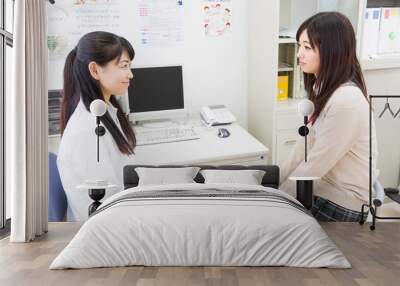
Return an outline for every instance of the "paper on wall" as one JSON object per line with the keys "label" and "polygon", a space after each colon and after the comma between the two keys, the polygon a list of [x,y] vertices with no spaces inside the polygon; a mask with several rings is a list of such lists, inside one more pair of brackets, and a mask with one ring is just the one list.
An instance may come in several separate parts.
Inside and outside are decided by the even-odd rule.
{"label": "paper on wall", "polygon": [[202,9],[203,9],[204,18],[203,23],[203,27],[205,35],[209,37],[215,37],[222,36],[230,32],[232,27],[232,9],[231,0],[204,0]]}
{"label": "paper on wall", "polygon": [[366,8],[364,16],[363,28],[362,43],[362,58],[366,59],[372,57],[377,54],[378,50],[379,31],[379,27],[381,16],[381,8]]}
{"label": "paper on wall", "polygon": [[183,1],[171,0],[141,0],[139,3],[139,12],[140,40],[141,45],[156,47],[176,46],[183,43]]}
{"label": "paper on wall", "polygon": [[400,53],[400,8],[382,8],[382,12],[381,16],[379,38],[378,53],[383,54]]}
{"label": "paper on wall", "polygon": [[123,13],[125,1],[117,0],[77,0],[63,1],[59,0],[52,4],[48,4],[48,41],[49,59],[52,61],[64,61],[67,55],[76,45],[81,37],[88,32],[97,31],[106,31],[119,34],[123,25],[126,21]]}

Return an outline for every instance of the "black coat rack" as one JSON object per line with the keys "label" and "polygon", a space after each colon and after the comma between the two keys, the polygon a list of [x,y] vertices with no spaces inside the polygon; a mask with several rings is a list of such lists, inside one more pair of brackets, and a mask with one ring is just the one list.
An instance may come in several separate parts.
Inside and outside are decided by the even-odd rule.
{"label": "black coat rack", "polygon": [[[363,204],[361,210],[362,214],[360,224],[362,224],[365,222],[363,218],[364,216],[364,211],[365,207],[369,208],[372,216],[372,224],[370,227],[371,231],[375,229],[376,219],[389,220],[389,219],[394,220],[400,220],[400,217],[383,217],[377,215],[377,210],[382,204],[381,200],[376,199],[372,200],[372,103],[374,98],[385,99],[387,100],[384,110],[386,110],[388,103],[389,98],[399,98],[400,100],[400,95],[369,95],[370,100],[369,101],[369,204]],[[399,190],[392,188],[384,188],[385,195],[394,201],[398,202],[400,205],[400,199]],[[389,113],[396,119],[393,112]],[[399,115],[399,112],[396,112],[395,115]],[[383,111],[379,117],[379,118],[383,115]]]}

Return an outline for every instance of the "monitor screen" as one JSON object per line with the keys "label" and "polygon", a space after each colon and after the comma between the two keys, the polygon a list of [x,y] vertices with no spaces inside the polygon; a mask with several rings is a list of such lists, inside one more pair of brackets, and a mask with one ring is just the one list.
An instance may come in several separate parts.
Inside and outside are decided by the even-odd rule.
{"label": "monitor screen", "polygon": [[132,70],[134,77],[128,89],[130,113],[137,113],[172,110],[183,109],[184,107],[183,81],[182,76],[182,66],[171,66],[167,67],[136,68]]}

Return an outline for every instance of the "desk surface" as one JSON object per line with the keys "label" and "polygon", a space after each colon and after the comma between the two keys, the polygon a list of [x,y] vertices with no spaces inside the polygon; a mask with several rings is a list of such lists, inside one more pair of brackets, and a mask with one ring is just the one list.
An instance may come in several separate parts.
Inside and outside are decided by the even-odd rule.
{"label": "desk surface", "polygon": [[[175,125],[188,125],[193,126],[195,130],[200,137],[200,139],[148,145],[137,146],[135,150],[135,154],[132,158],[132,164],[152,164],[156,165],[167,164],[213,164],[217,165],[242,163],[247,166],[246,161],[250,164],[267,164],[268,148],[261,143],[240,126],[236,124],[227,125],[208,128],[202,124],[199,120],[190,120],[186,122],[174,122]],[[51,136],[49,139],[49,151],[57,153],[60,139],[60,136]],[[217,137],[218,129],[222,127],[228,129],[231,134],[228,138],[221,138]],[[145,128],[134,126],[135,129]]]}
{"label": "desk surface", "polygon": [[[173,142],[149,145],[137,146],[135,150],[135,155],[133,158],[134,164],[202,164],[225,161],[226,163],[249,159],[260,160],[260,158],[264,159],[266,164],[268,149],[244,129],[237,124],[221,126],[216,126],[209,128],[205,127],[199,120],[193,120],[185,124],[191,124],[201,139]],[[222,127],[228,129],[231,134],[228,138],[221,138],[217,137],[218,129]],[[144,128],[142,127],[134,127],[137,128]]]}

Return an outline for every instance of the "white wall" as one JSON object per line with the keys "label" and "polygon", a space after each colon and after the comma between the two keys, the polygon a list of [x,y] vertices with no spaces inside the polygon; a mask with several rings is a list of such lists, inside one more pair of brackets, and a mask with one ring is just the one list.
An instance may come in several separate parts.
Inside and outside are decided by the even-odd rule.
{"label": "white wall", "polygon": [[[162,49],[146,48],[139,45],[139,39],[137,31],[138,21],[136,16],[138,0],[126,1],[127,8],[124,12],[132,14],[131,21],[120,33],[133,43],[137,54],[133,65],[138,67],[145,66],[184,64],[184,88],[186,105],[190,113],[197,114],[199,109],[202,105],[225,103],[237,117],[240,124],[244,127],[250,126],[250,132],[271,149],[273,134],[273,118],[274,92],[276,88],[277,46],[276,42],[279,19],[279,5],[286,2],[275,0],[271,1],[259,0],[246,1],[242,0],[232,0],[232,34],[217,38],[208,38],[204,36],[202,25],[202,0],[184,1],[184,42],[182,46]],[[383,120],[377,120],[377,126],[380,157],[378,163],[382,175],[381,179],[385,185],[393,186],[399,183],[399,177],[396,170],[400,169],[400,156],[396,142],[400,142],[400,135],[397,128]],[[364,72],[369,94],[395,94],[400,95],[400,68],[391,70],[373,70]],[[62,85],[62,74],[63,62],[56,64],[50,62],[49,89],[59,89]],[[258,118],[263,118],[262,123]]]}
{"label": "white wall", "polygon": [[[379,178],[385,187],[397,187],[400,183],[400,118],[393,119],[389,117],[388,113],[380,119],[376,118],[375,120],[378,140],[378,169],[380,170],[380,174]],[[384,69],[380,70],[368,70],[364,72],[367,87],[369,95],[396,95],[400,96],[400,69]],[[376,117],[380,114],[386,101],[381,99],[373,99],[373,106]],[[400,107],[400,98],[398,99],[390,99],[389,102],[395,113]]]}
{"label": "white wall", "polygon": [[[236,116],[239,123],[247,129],[247,68],[248,64],[247,55],[248,32],[247,27],[247,16],[248,1],[232,0],[232,28],[230,33],[221,37],[205,37],[203,29],[203,0],[196,0],[184,1],[184,41],[181,47],[153,48],[144,47],[139,44],[137,8],[138,0],[126,1],[126,8],[125,13],[130,13],[129,18],[131,22],[127,23],[121,35],[127,38],[134,46],[136,53],[134,63],[135,67],[150,66],[158,66],[176,64],[182,64],[184,68],[184,82],[185,104],[188,109],[189,113],[197,115],[201,106],[212,104],[225,104]],[[63,62],[50,62],[49,69],[49,89],[62,89],[62,76]]]}
{"label": "white wall", "polygon": [[277,85],[278,45],[277,41],[279,26],[279,1],[252,0],[249,10],[249,37],[248,42],[249,48],[248,52],[249,62],[249,84],[248,109],[249,131],[259,140],[269,148],[270,152],[269,159],[271,162],[274,133],[274,109]]}

